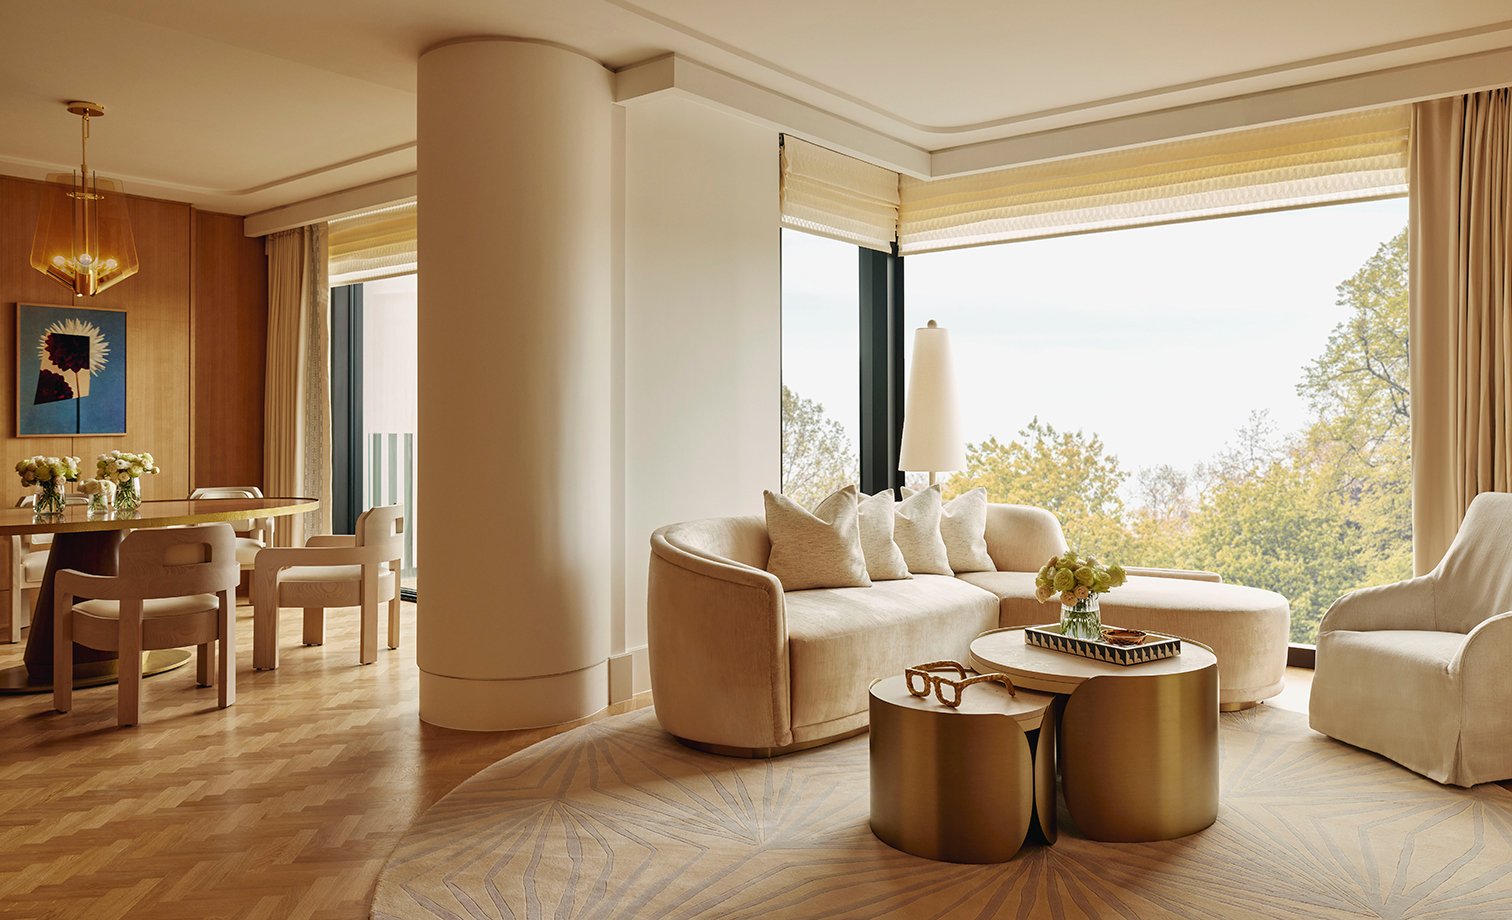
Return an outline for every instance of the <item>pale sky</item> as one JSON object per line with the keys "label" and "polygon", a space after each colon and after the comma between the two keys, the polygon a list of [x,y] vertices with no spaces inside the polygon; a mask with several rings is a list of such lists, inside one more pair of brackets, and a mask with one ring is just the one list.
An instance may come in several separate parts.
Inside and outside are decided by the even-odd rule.
{"label": "pale sky", "polygon": [[[1255,409],[1268,409],[1280,432],[1297,431],[1308,418],[1307,404],[1294,390],[1304,366],[1321,352],[1332,329],[1347,313],[1335,304],[1337,287],[1407,223],[1407,198],[1385,200],[992,246],[907,257],[905,268],[907,326],[912,330],[933,318],[951,331],[966,438],[1011,438],[1035,415],[1057,427],[1097,432],[1129,473],[1165,462],[1186,470],[1217,453]],[[783,375],[785,384],[820,403],[856,437],[859,401],[855,247],[791,231],[783,231]]]}

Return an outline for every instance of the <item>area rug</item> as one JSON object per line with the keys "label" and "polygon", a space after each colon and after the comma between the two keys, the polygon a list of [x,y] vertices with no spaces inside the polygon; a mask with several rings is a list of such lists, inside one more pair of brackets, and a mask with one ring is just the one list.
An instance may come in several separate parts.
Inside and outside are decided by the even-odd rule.
{"label": "area rug", "polygon": [[648,709],[604,720],[550,739],[492,765],[433,806],[404,837],[378,880],[374,918],[991,918],[1202,918],[1512,918],[1512,792],[1492,784],[1465,791],[1436,785],[1382,759],[1311,733],[1300,714],[1264,707],[1222,717],[1222,806],[1215,826],[1180,840],[1142,844],[1100,844],[1080,838],[1066,823],[1055,846],[1029,846],[1006,865],[971,866],[934,862],[903,854],[879,842],[868,830],[867,736],[771,760],[742,760],[697,753],[671,740]]}

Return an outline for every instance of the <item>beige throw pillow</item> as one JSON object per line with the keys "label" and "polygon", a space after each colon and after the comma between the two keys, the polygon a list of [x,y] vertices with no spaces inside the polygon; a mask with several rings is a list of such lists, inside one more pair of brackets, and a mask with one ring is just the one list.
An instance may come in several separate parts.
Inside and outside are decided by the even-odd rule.
{"label": "beige throw pillow", "polygon": [[862,547],[869,576],[873,581],[907,579],[911,577],[906,561],[894,538],[895,524],[895,501],[891,489],[873,495],[859,498],[858,506]]}
{"label": "beige throw pillow", "polygon": [[764,492],[766,521],[771,547],[767,570],[778,578],[785,591],[821,588],[871,586],[861,542],[856,486],[848,486],[825,499],[812,513],[786,497],[769,491]]}
{"label": "beige throw pillow", "polygon": [[905,498],[896,504],[894,538],[902,553],[912,574],[929,574],[952,575],[947,549],[940,533],[941,509],[941,489],[938,484],[917,492],[904,489]]}
{"label": "beige throw pillow", "polygon": [[955,574],[989,571],[995,571],[996,567],[988,551],[985,535],[988,500],[985,488],[977,488],[960,495],[942,506],[941,535],[946,547],[950,566]]}

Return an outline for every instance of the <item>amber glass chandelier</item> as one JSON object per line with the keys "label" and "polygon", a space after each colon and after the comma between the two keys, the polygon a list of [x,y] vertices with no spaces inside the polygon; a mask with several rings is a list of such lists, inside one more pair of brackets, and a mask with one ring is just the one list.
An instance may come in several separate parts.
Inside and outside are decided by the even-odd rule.
{"label": "amber glass chandelier", "polygon": [[82,118],[80,169],[70,174],[49,174],[30,257],[31,266],[69,288],[77,296],[95,295],[139,271],[139,263],[125,200],[118,183],[102,179],[89,169],[87,151],[91,118],[103,117],[104,106],[89,102],[75,101],[67,103],[67,111]]}

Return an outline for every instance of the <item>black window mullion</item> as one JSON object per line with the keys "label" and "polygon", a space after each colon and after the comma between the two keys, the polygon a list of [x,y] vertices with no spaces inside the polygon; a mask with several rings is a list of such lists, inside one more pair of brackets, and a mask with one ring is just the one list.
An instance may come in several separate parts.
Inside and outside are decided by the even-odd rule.
{"label": "black window mullion", "polygon": [[860,372],[860,488],[863,493],[872,494],[885,489],[902,487],[903,475],[897,468],[902,426],[903,399],[903,260],[897,254],[859,248]]}

